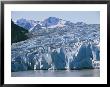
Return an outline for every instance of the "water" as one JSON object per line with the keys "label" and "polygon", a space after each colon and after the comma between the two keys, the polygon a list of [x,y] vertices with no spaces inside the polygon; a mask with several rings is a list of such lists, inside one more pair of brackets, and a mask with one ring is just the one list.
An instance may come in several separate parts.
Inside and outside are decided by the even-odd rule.
{"label": "water", "polygon": [[83,70],[41,70],[31,71],[27,71],[13,72],[11,74],[12,77],[99,77],[100,75],[100,69],[87,69]]}

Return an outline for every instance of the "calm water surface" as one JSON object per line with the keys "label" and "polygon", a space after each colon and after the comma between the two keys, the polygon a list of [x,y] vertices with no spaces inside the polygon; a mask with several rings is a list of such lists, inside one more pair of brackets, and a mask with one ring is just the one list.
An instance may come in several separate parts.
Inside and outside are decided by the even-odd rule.
{"label": "calm water surface", "polygon": [[12,77],[99,77],[100,75],[100,69],[87,69],[83,70],[41,70],[31,71],[27,71],[13,72],[11,74]]}

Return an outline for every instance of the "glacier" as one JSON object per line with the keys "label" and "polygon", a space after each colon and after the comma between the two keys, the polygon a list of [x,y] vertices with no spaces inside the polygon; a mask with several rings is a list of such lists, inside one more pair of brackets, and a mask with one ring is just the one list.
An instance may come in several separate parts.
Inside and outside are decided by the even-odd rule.
{"label": "glacier", "polygon": [[[12,71],[16,71],[29,70],[41,70],[39,69],[48,70],[57,70],[74,69],[86,69],[95,68],[94,63],[93,65],[93,61],[99,61],[99,51],[97,47],[91,44],[83,44],[76,49],[76,51],[72,52],[73,50],[69,47],[63,47],[55,49],[51,49],[50,52],[48,49],[47,53],[43,48],[39,48],[39,46],[37,50],[37,48],[25,49],[25,51],[22,47],[20,52],[20,50],[17,50],[17,53],[14,49],[12,52]],[[70,51],[66,52],[67,48]],[[98,50],[93,50],[96,49]]]}
{"label": "glacier", "polygon": [[[89,69],[100,68],[100,25],[98,24],[87,24],[82,22],[74,23],[73,23],[69,21],[65,21],[64,24],[64,26],[60,27],[53,27],[43,28],[42,25],[38,24],[35,25],[33,29],[29,32],[30,38],[24,41],[19,42],[15,43],[12,43],[11,48],[11,71],[13,72],[31,70],[68,70],[73,69],[71,70],[78,69]],[[53,20],[51,16],[49,23],[52,23],[52,25],[58,24],[59,20],[58,21],[55,17]],[[52,22],[56,21],[55,22],[55,23]]]}

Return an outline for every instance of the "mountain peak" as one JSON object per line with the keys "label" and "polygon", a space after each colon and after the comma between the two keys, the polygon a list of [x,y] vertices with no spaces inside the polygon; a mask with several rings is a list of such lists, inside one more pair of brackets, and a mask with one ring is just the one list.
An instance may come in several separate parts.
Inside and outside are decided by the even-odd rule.
{"label": "mountain peak", "polygon": [[46,19],[42,22],[42,25],[45,27],[47,27],[58,24],[59,20],[59,18],[54,17],[50,17]]}
{"label": "mountain peak", "polygon": [[38,21],[24,19],[25,18],[20,18],[22,19],[18,19],[16,22],[17,26],[18,24],[19,26],[24,28],[28,30],[33,27],[34,27],[34,26],[37,22]]}

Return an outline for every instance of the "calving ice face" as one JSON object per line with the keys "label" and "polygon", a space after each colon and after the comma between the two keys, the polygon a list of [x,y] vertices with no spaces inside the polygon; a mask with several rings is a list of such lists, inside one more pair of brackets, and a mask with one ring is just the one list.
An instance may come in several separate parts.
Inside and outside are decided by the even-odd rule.
{"label": "calving ice face", "polygon": [[[37,70],[35,71],[42,70],[75,70],[96,69],[100,69],[100,25],[99,18],[100,12],[98,11],[39,11],[12,11],[11,14],[12,14],[11,21],[11,49],[11,71],[14,72],[22,71]],[[64,14],[63,16],[61,15]],[[95,19],[97,20],[92,20]]]}

